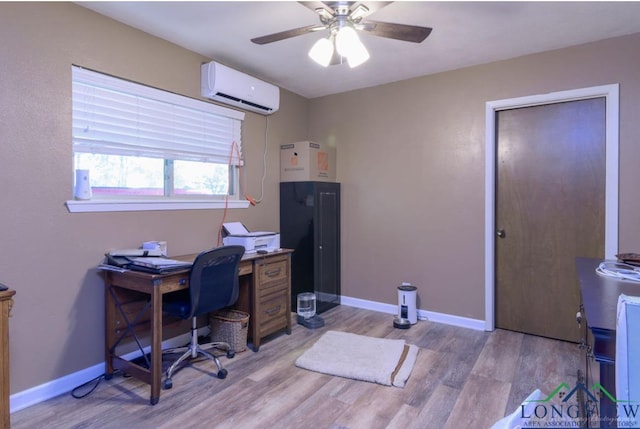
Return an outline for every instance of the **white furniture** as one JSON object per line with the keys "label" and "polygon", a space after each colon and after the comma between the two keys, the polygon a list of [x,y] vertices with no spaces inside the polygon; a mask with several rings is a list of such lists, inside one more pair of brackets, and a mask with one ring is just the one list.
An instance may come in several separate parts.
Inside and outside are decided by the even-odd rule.
{"label": "white furniture", "polygon": [[[618,298],[616,336],[616,395],[618,410],[618,427],[640,427],[640,414],[633,415],[633,411],[637,409],[640,398],[640,352],[640,296],[629,296],[622,294]],[[638,287],[640,293],[640,284]]]}

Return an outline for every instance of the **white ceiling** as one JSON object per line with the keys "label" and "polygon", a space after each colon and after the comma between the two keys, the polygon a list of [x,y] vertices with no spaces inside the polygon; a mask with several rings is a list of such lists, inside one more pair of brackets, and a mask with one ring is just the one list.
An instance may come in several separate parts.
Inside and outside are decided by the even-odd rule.
{"label": "white ceiling", "polygon": [[372,55],[369,61],[353,70],[345,63],[324,68],[314,63],[306,54],[318,38],[328,36],[328,31],[305,35],[265,45],[253,44],[250,38],[319,23],[317,13],[294,1],[168,2],[116,2],[78,2],[83,6],[144,31],[308,98],[313,98],[420,76],[628,34],[640,32],[640,2],[467,2],[445,1],[436,2],[406,1],[395,2],[366,17],[373,20],[433,27],[431,35],[421,44],[392,40],[361,33],[361,39]]}

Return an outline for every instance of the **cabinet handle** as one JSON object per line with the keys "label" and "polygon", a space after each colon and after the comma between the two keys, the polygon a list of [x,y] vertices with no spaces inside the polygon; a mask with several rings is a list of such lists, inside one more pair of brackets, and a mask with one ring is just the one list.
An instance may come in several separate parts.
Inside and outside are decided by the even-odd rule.
{"label": "cabinet handle", "polygon": [[265,275],[269,277],[272,277],[280,274],[281,270],[281,268],[276,268],[278,269],[275,269],[268,271],[265,272]]}
{"label": "cabinet handle", "polygon": [[268,309],[265,310],[265,312],[266,314],[271,315],[279,312],[281,307],[281,305],[278,305],[278,306]]}

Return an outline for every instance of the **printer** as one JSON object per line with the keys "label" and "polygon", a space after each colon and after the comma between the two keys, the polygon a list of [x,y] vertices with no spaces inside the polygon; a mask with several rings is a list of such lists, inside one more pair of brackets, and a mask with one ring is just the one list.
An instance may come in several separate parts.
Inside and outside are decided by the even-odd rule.
{"label": "printer", "polygon": [[242,245],[245,249],[245,253],[254,253],[260,250],[271,252],[280,249],[280,234],[273,232],[250,232],[241,222],[231,222],[229,223],[224,223],[222,231],[223,245]]}

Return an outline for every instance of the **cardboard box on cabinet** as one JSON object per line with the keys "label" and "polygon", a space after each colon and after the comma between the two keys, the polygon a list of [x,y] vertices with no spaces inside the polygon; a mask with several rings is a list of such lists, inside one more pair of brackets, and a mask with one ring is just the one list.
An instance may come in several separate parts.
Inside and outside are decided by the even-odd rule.
{"label": "cardboard box on cabinet", "polygon": [[335,147],[331,147],[324,143],[318,143],[310,141],[304,141],[293,143],[280,145],[281,153],[280,164],[281,168],[280,177],[280,182],[305,181],[313,181],[336,182],[336,154]]}

